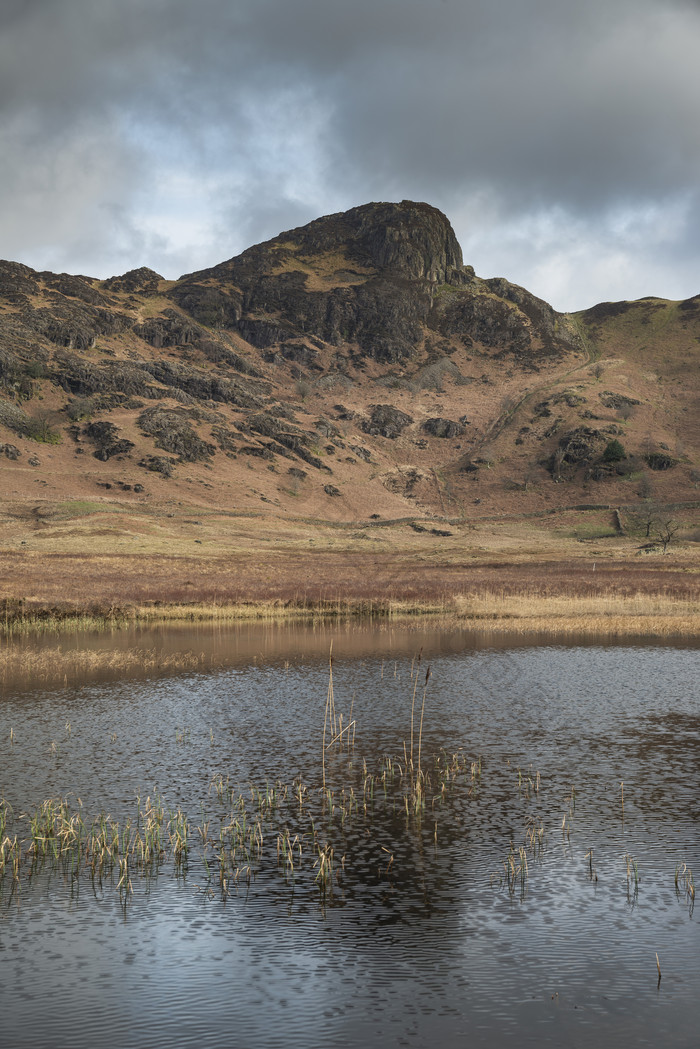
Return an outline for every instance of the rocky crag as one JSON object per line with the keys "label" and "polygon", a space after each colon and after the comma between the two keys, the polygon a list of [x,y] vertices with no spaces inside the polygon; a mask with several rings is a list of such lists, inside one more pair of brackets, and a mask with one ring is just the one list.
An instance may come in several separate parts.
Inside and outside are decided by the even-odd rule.
{"label": "rocky crag", "polygon": [[0,262],[0,462],[5,501],[100,499],[163,503],[186,500],[234,510],[261,508],[282,515],[307,515],[332,520],[434,515],[445,517],[536,513],[557,505],[630,503],[654,495],[667,500],[694,500],[700,462],[698,391],[700,296],[679,304],[653,298],[634,303],[603,304],[576,315],[560,315],[542,300],[502,278],[482,279],[465,263],[447,217],[425,203],[367,204],[296,228],[212,268],[167,281],[146,267],[106,280],[36,271],[16,262]]}

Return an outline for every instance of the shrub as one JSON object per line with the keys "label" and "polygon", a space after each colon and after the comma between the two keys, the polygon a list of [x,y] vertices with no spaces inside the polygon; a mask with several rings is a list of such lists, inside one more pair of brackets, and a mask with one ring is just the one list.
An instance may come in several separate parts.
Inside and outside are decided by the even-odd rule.
{"label": "shrub", "polygon": [[612,439],[607,445],[603,453],[603,461],[608,462],[618,462],[626,458],[626,453],[624,448],[620,441],[616,439]]}
{"label": "shrub", "polygon": [[0,404],[0,423],[6,426],[17,434],[42,443],[57,444],[61,441],[60,434],[51,429],[45,417],[36,419],[28,415],[19,407],[3,400]]}

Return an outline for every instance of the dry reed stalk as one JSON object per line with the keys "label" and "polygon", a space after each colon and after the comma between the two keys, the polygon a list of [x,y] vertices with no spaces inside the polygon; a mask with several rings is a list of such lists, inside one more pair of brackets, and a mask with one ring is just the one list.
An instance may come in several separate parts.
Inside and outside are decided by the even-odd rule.
{"label": "dry reed stalk", "polygon": [[326,748],[326,736],[327,726],[329,719],[329,711],[334,707],[333,690],[333,669],[332,640],[331,642],[329,656],[329,680],[325,710],[322,747],[322,780],[323,788],[325,791],[326,783],[325,756]]}
{"label": "dry reed stalk", "polygon": [[418,753],[418,776],[420,776],[421,770],[421,755],[422,737],[424,713],[427,685],[431,675],[431,669],[429,666],[426,671],[422,702],[419,736]]}
{"label": "dry reed stalk", "polygon": [[651,634],[697,636],[700,632],[700,600],[684,598],[674,598],[664,594],[636,594],[632,595],[604,594],[593,596],[558,596],[534,594],[499,594],[483,593],[458,595],[451,600],[454,612],[458,619],[488,624],[488,629],[503,633],[542,632],[553,634],[593,633],[606,634]]}
{"label": "dry reed stalk", "polygon": [[67,674],[78,675],[106,670],[118,672],[165,670],[191,670],[203,665],[205,657],[192,652],[170,653],[159,653],[156,649],[142,650],[133,648],[121,651],[93,651],[88,649],[64,651],[58,646],[36,651],[16,648],[10,644],[0,652],[0,671],[6,678],[9,674],[26,676],[42,682],[61,681]]}
{"label": "dry reed stalk", "polygon": [[[418,665],[416,669],[412,699],[411,716],[410,748],[411,760],[411,770],[413,770],[414,738],[414,717],[415,701],[418,679],[418,671],[422,657],[422,646],[417,657]],[[413,663],[412,661],[411,675],[413,678]]]}

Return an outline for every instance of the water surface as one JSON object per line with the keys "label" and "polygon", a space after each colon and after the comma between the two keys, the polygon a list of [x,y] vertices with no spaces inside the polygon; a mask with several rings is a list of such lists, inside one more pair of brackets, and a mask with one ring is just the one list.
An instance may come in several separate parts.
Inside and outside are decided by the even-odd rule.
{"label": "water surface", "polygon": [[[0,788],[16,815],[13,833],[24,833],[19,817],[49,797],[66,797],[86,816],[102,811],[121,821],[133,816],[137,799],[158,795],[215,835],[228,816],[229,800],[243,794],[252,821],[260,791],[301,782],[307,791],[303,816],[287,798],[263,816],[264,846],[225,894],[215,876],[216,849],[193,836],[187,864],[177,867],[168,854],[153,878],[132,874],[133,892],[126,900],[112,877],[95,885],[85,871],[48,863],[14,890],[5,876],[0,904],[0,1046],[187,1045],[217,1040],[240,1046],[500,1045],[509,1036],[525,1045],[696,1046],[700,943],[692,898],[675,882],[678,867],[700,871],[700,715],[697,648],[644,645],[475,643],[465,635],[354,627],[205,633],[186,636],[212,655],[207,668],[196,673],[92,680],[55,689],[7,685],[0,706]],[[335,709],[355,718],[354,749],[327,749],[326,778],[333,802],[319,794],[331,638]],[[423,698],[422,764],[432,778],[427,808],[407,813],[404,743],[410,752],[411,705],[415,694],[414,760]],[[334,877],[324,889],[317,881],[307,814],[313,813],[317,841],[334,848]],[[278,862],[276,840],[285,828],[306,838],[293,877]],[[528,872],[509,878],[508,860],[523,848]],[[184,645],[183,632],[160,635],[160,645]],[[362,802],[353,812],[341,812],[351,789]],[[217,797],[215,782],[228,781],[230,798]],[[440,773],[451,763],[455,771],[439,791]],[[362,790],[373,775],[371,800]]]}

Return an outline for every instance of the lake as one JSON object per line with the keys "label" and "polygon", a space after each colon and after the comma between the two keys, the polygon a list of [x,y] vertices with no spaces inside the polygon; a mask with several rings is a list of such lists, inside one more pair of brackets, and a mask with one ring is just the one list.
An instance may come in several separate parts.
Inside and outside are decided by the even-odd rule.
{"label": "lake", "polygon": [[[197,671],[166,672],[163,658],[129,675],[95,668],[53,685],[8,678],[0,700],[0,790],[4,798],[5,867],[0,882],[0,1046],[190,1046],[220,1042],[235,1046],[500,1046],[507,1037],[524,1046],[697,1046],[700,938],[694,906],[695,872],[700,871],[700,651],[696,645],[587,641],[553,645],[538,637],[509,642],[464,632],[394,627],[387,623],[157,630],[61,640],[62,647],[197,653]],[[56,640],[21,644],[49,652]]]}

